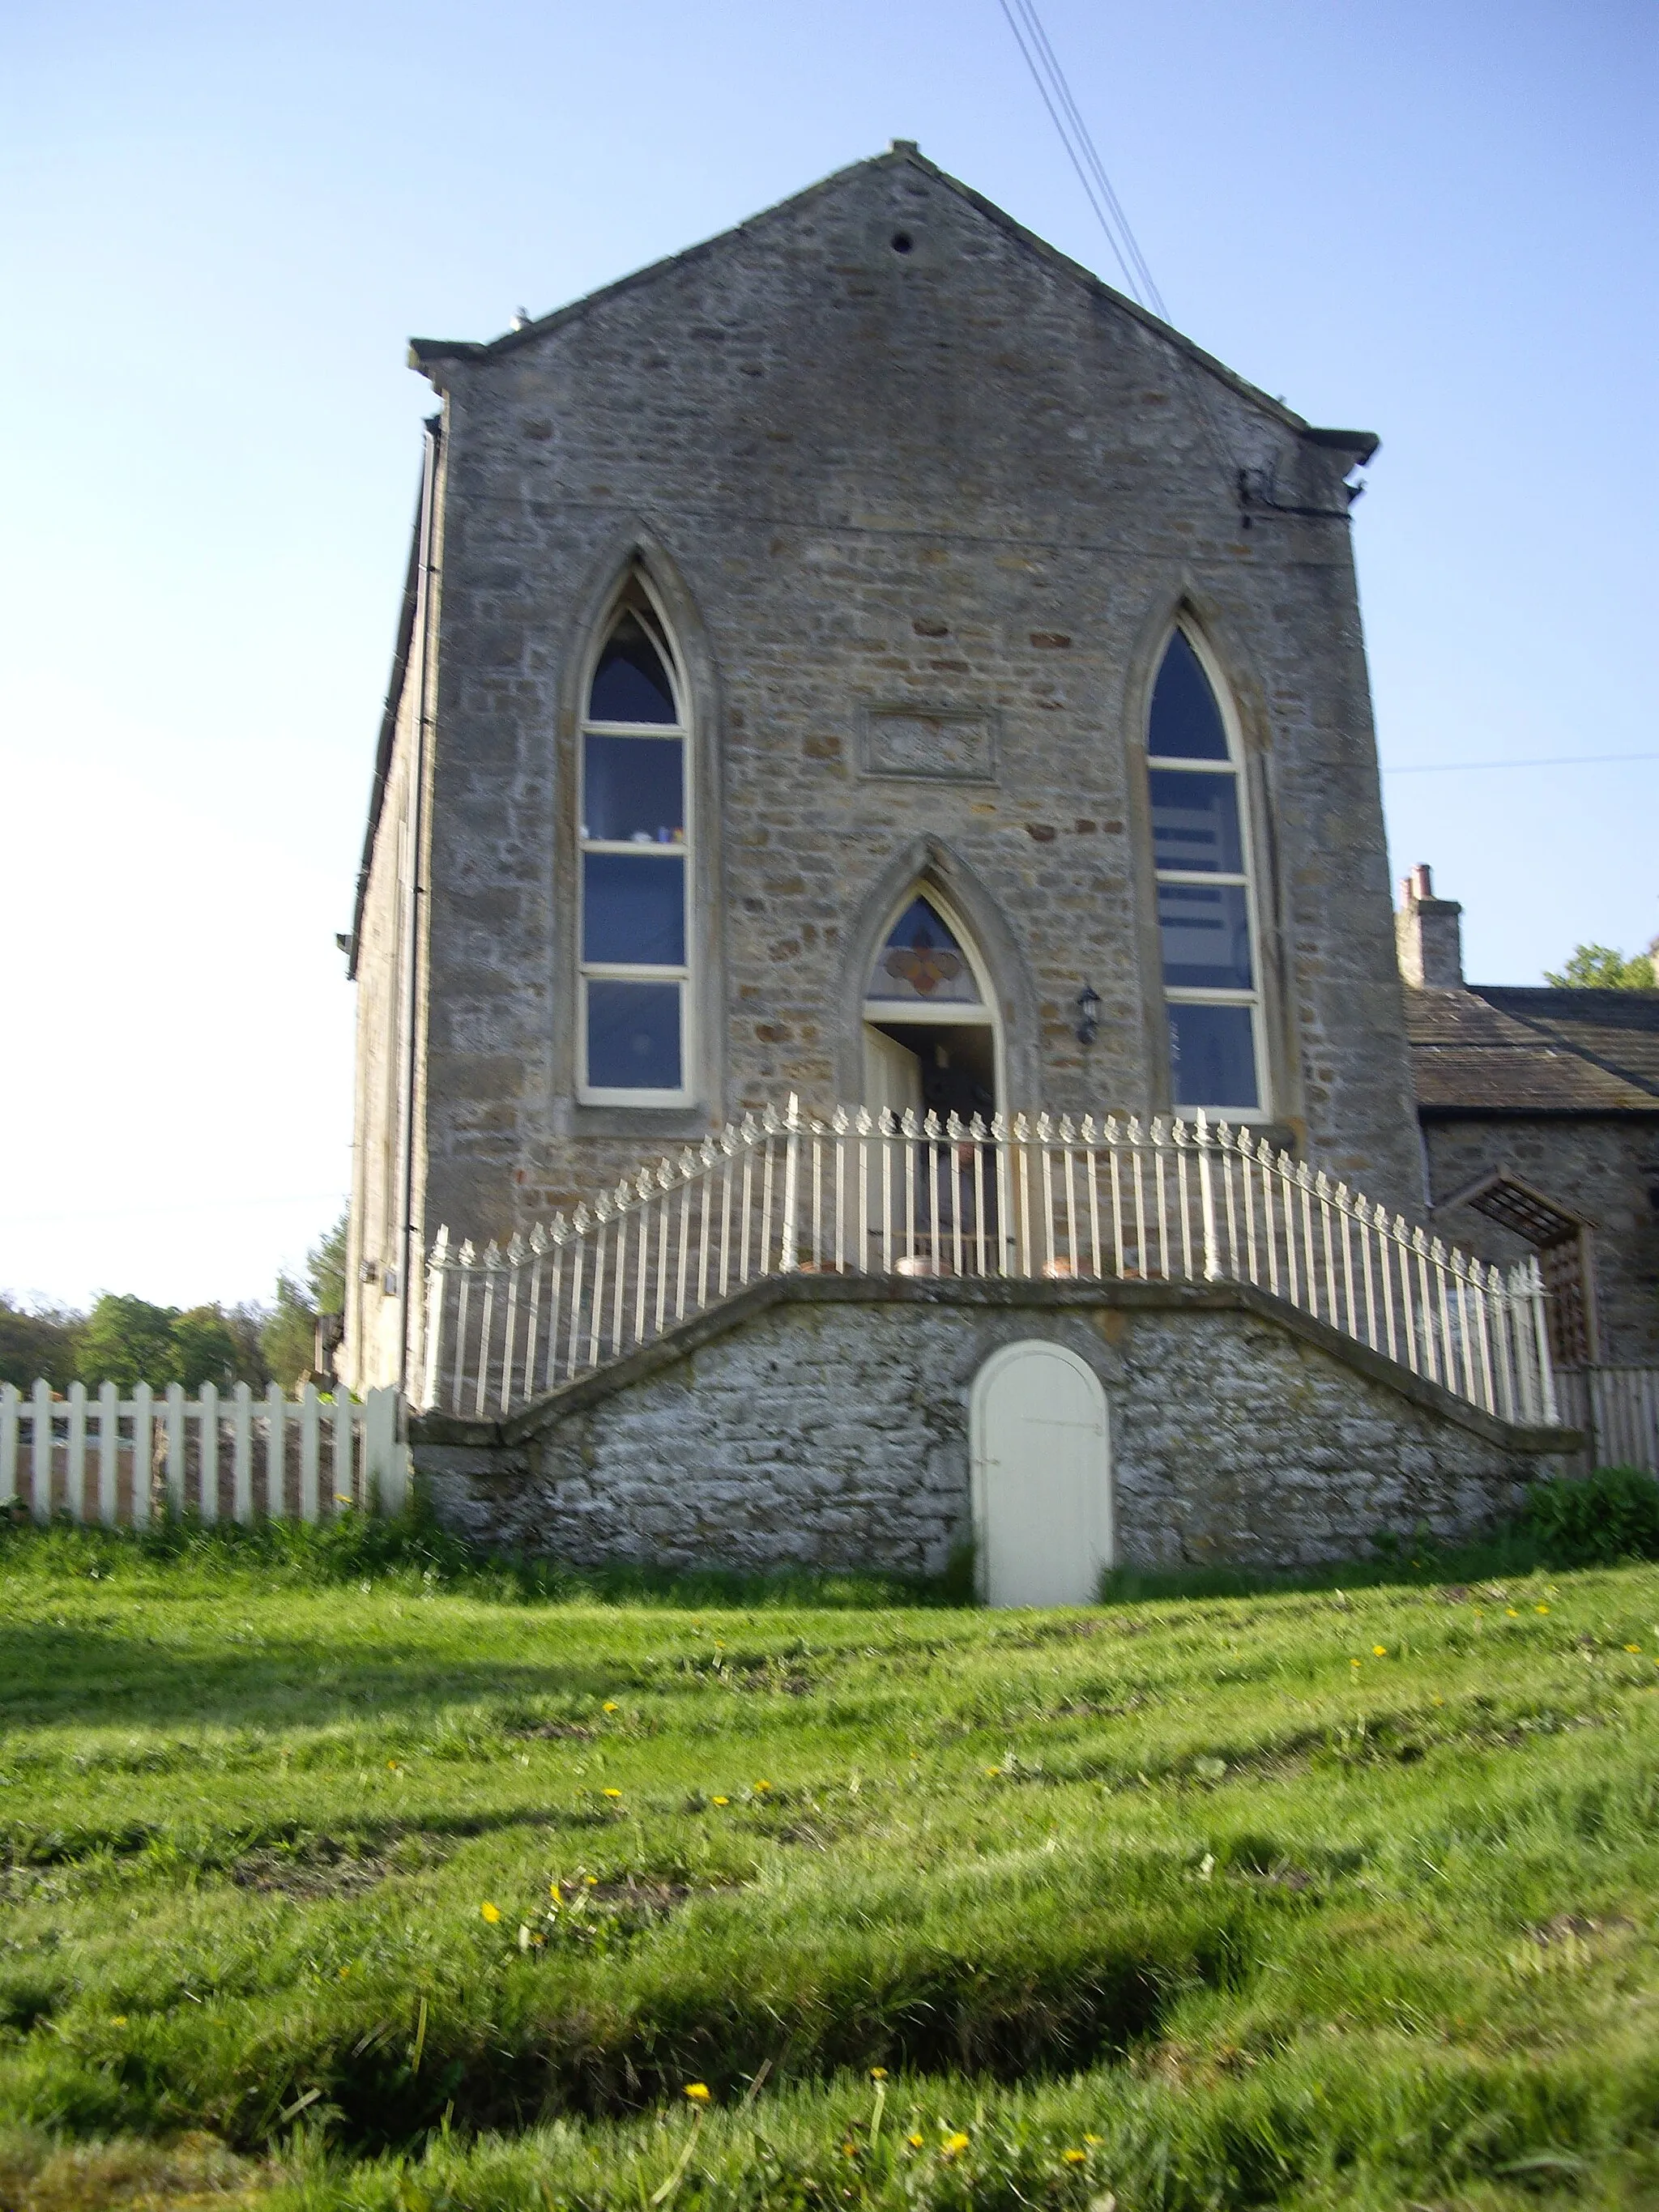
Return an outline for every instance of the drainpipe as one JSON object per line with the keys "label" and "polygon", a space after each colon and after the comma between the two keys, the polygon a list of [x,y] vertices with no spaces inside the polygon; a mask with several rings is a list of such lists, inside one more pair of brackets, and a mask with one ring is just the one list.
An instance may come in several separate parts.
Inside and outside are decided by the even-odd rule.
{"label": "drainpipe", "polygon": [[410,869],[404,936],[408,949],[408,990],[402,1090],[401,1222],[399,1275],[401,1319],[398,1383],[400,1401],[408,1402],[414,1272],[419,1261],[413,1218],[415,1153],[414,1105],[416,1078],[421,870],[423,840],[425,770],[428,714],[428,672],[435,476],[440,446],[441,416],[428,419],[423,450],[415,629],[416,646]]}

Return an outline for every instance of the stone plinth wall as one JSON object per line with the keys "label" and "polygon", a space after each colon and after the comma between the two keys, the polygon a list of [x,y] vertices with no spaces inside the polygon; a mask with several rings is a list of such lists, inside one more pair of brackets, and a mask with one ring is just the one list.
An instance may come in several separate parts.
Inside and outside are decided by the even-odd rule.
{"label": "stone plinth wall", "polygon": [[1525,1483],[1560,1467],[1579,1442],[1570,1431],[1516,1429],[1476,1412],[1261,1293],[1222,1286],[917,1282],[776,1277],[660,1342],[501,1425],[430,1417],[415,1425],[415,1468],[443,1520],[477,1539],[592,1565],[619,1561],[764,1570],[793,1564],[934,1573],[972,1536],[969,1391],[983,1361],[1006,1343],[1037,1337],[1071,1347],[1098,1374],[1108,1401],[1119,1563],[1152,1566],[1230,1562],[1286,1565],[1364,1553],[1379,1528],[1467,1538],[1515,1510]]}

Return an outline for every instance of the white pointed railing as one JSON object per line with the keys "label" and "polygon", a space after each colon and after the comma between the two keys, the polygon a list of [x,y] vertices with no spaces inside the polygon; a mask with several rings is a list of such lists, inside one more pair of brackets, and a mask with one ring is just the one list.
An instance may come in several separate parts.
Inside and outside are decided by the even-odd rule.
{"label": "white pointed railing", "polygon": [[1017,1115],[983,1122],[839,1108],[825,1120],[804,1115],[795,1102],[750,1116],[506,1246],[454,1246],[441,1231],[426,1270],[420,1407],[493,1419],[630,1352],[764,1276],[799,1272],[908,1277],[1227,1282],[1254,1285],[1485,1410],[1516,1422],[1553,1424],[1557,1418],[1540,1273],[1531,1259],[1505,1272],[1454,1249],[1241,1128],[1216,1123]]}

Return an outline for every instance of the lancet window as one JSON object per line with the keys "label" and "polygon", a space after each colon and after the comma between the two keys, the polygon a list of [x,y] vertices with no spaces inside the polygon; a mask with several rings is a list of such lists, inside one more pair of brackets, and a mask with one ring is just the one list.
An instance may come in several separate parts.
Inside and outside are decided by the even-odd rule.
{"label": "lancet window", "polygon": [[685,1103],[694,1005],[688,906],[692,835],[687,754],[692,738],[684,679],[666,627],[643,586],[635,583],[614,614],[591,680],[581,731],[580,817],[581,1096],[589,1102],[659,1106]]}
{"label": "lancet window", "polygon": [[1266,1106],[1260,968],[1248,821],[1238,744],[1199,652],[1184,629],[1176,628],[1170,638],[1154,686],[1148,725],[1149,779],[1158,918],[1174,1103],[1178,1109],[1204,1109],[1224,1114],[1259,1114]]}

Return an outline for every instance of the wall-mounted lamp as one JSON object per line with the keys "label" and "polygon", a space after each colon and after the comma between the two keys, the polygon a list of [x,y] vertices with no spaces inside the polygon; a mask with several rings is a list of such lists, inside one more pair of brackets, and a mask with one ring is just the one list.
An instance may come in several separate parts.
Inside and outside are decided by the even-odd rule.
{"label": "wall-mounted lamp", "polygon": [[1075,1002],[1075,1033],[1080,1044],[1086,1046],[1093,1042],[1097,1033],[1102,1001],[1091,985],[1085,984],[1079,994]]}

